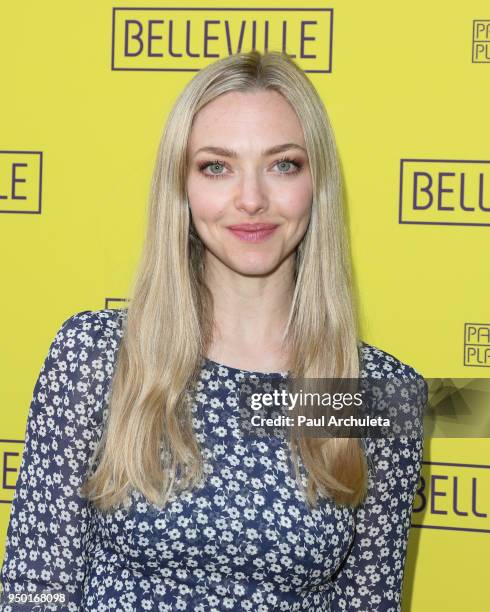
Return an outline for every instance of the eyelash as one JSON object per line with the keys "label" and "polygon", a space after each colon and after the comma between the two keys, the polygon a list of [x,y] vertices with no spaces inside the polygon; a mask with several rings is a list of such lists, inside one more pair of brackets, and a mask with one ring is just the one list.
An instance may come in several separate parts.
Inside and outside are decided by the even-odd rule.
{"label": "eyelash", "polygon": [[[199,171],[206,177],[213,179],[218,179],[223,178],[226,174],[205,174],[204,171],[208,166],[215,164],[225,166],[224,162],[217,160],[212,161],[206,161],[199,164]],[[292,172],[283,172],[279,174],[286,176],[296,175],[300,171],[302,167],[302,163],[288,157],[284,157],[276,161],[274,165],[285,162],[289,163],[295,166],[297,168]]]}

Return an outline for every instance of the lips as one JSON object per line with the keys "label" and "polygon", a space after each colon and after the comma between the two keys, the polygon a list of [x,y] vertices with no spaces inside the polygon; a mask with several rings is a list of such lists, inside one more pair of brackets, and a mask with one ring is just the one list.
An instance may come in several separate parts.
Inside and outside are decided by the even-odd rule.
{"label": "lips", "polygon": [[243,224],[227,226],[232,230],[244,231],[248,231],[252,232],[254,231],[269,230],[276,228],[278,224],[254,223],[245,223]]}
{"label": "lips", "polygon": [[260,242],[270,237],[274,232],[278,226],[277,224],[255,223],[247,223],[243,224],[228,226],[228,228],[233,235],[242,241],[255,243]]}

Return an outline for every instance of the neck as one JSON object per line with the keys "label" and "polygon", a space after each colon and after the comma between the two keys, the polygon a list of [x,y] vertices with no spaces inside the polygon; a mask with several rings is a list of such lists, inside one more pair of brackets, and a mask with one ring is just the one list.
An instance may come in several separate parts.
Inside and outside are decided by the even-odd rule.
{"label": "neck", "polygon": [[260,360],[263,364],[280,363],[287,358],[284,354],[283,336],[289,315],[294,289],[294,253],[270,274],[259,276],[246,276],[233,271],[213,256],[206,257],[205,281],[212,294],[214,307],[213,315],[214,319],[213,341],[208,350],[208,357],[224,363],[239,359],[244,363]]}

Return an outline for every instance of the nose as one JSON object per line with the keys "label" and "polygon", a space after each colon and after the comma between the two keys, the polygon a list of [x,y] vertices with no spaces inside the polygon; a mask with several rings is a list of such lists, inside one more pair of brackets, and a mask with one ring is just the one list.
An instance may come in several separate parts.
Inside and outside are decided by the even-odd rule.
{"label": "nose", "polygon": [[258,172],[252,169],[242,174],[237,186],[237,192],[235,198],[235,207],[240,211],[252,215],[262,211],[266,209],[268,205],[268,201],[265,187]]}

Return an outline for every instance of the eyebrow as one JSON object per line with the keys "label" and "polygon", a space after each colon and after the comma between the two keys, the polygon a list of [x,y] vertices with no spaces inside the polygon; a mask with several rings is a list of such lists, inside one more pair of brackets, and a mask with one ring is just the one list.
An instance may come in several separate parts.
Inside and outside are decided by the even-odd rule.
{"label": "eyebrow", "polygon": [[[239,154],[235,151],[226,147],[206,146],[199,149],[195,152],[194,156],[201,152],[206,152],[228,157],[233,158],[237,158]],[[292,149],[297,149],[301,150],[305,153],[307,153],[306,149],[300,145],[295,143],[283,143],[285,144],[276,145],[268,149],[261,151],[261,155],[265,156],[272,155]]]}

